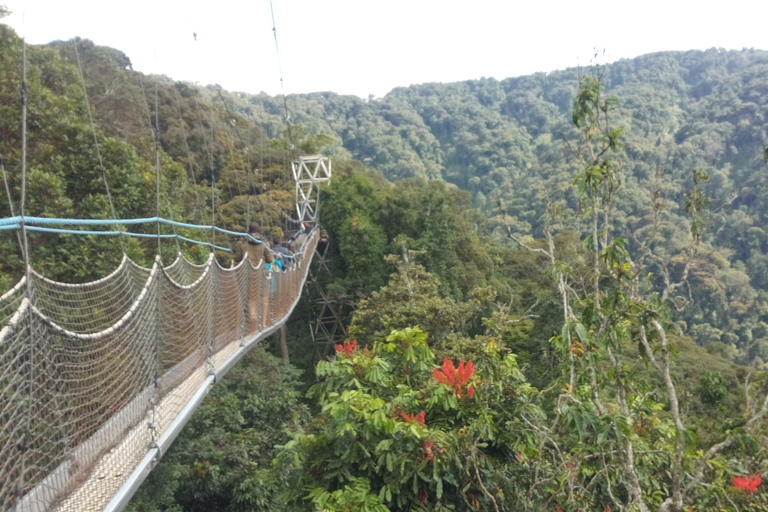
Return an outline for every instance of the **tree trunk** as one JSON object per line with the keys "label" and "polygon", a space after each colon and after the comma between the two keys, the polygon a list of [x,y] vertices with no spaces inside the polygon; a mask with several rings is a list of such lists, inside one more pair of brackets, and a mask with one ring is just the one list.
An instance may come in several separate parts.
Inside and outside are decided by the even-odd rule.
{"label": "tree trunk", "polygon": [[283,362],[286,364],[290,364],[286,336],[286,327],[284,323],[278,330],[277,335],[278,336],[281,349]]}

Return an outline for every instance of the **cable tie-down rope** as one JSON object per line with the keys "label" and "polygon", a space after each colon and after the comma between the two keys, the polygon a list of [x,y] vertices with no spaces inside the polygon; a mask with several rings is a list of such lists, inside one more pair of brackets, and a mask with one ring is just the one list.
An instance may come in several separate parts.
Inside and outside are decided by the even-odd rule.
{"label": "cable tie-down rope", "polygon": [[14,332],[19,323],[26,312],[29,308],[30,304],[28,298],[24,297],[22,301],[20,306],[15,313],[7,323],[0,331],[0,345],[2,345],[7,336]]}
{"label": "cable tie-down rope", "polygon": [[51,319],[34,306],[32,306],[32,311],[42,320],[59,333],[71,338],[82,340],[97,340],[114,333],[129,322],[146,297],[157,273],[159,266],[159,262],[155,261],[146,284],[128,311],[114,324],[108,328],[96,333],[82,334],[65,329]]}
{"label": "cable tie-down rope", "polygon": [[16,285],[7,292],[0,296],[0,303],[5,301],[18,291],[20,290],[22,286],[26,283],[26,276],[22,276],[22,278],[18,281]]}

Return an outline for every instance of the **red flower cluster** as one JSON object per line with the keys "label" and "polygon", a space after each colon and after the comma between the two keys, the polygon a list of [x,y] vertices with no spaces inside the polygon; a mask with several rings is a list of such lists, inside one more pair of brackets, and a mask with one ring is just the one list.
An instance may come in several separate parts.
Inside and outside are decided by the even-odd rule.
{"label": "red flower cluster", "polygon": [[753,494],[760,485],[761,483],[761,477],[758,473],[753,475],[741,476],[733,477],[732,481],[732,485],[737,488],[745,491],[749,493],[749,494]]}
{"label": "red flower cluster", "polygon": [[430,461],[434,460],[434,454],[432,450],[435,444],[433,441],[425,440],[424,443],[424,447],[426,459],[430,460]]}
{"label": "red flower cluster", "polygon": [[464,393],[471,398],[474,394],[474,386],[470,385],[467,389],[466,386],[475,371],[473,361],[468,361],[465,366],[465,361],[461,360],[457,369],[451,360],[445,358],[442,366],[438,369],[433,370],[433,377],[439,382],[453,388],[458,398],[461,398]]}
{"label": "red flower cluster", "polygon": [[406,422],[413,422],[418,423],[423,426],[425,425],[425,412],[422,410],[419,414],[415,414],[401,413],[401,415]]}
{"label": "red flower cluster", "polygon": [[343,354],[349,356],[350,356],[357,347],[358,342],[355,340],[352,341],[346,340],[343,345],[337,344],[335,345],[335,349],[339,354]]}

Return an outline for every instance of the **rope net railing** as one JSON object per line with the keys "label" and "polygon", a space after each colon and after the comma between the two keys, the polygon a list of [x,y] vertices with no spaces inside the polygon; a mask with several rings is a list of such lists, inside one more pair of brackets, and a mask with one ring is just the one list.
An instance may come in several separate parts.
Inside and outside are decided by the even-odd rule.
{"label": "rope net railing", "polygon": [[318,229],[302,239],[302,247],[289,270],[269,273],[263,263],[254,268],[247,256],[233,268],[222,268],[212,254],[204,265],[196,265],[181,257],[165,268],[157,258],[152,268],[144,268],[126,257],[110,275],[86,284],[57,283],[33,271],[0,299],[0,511],[103,511],[152,449],[159,449],[178,426],[182,412],[208,383],[227,370],[242,353],[287,320],[300,296],[318,239]]}

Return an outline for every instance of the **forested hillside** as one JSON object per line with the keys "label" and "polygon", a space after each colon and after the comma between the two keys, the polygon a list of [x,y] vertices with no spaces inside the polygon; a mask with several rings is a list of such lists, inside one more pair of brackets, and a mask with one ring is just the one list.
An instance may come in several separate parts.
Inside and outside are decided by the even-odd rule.
{"label": "forested hillside", "polygon": [[[611,120],[624,129],[626,152],[620,156],[624,187],[615,205],[618,211],[610,229],[634,242],[647,221],[653,179],[659,171],[664,173],[663,197],[669,201],[662,228],[668,254],[676,254],[688,228],[682,210],[693,169],[703,169],[710,178],[703,188],[711,202],[702,249],[690,282],[695,304],[680,315],[681,325],[698,343],[743,362],[768,360],[768,326],[765,315],[768,310],[768,267],[766,234],[768,178],[762,152],[768,142],[768,52],[756,50],[731,51],[715,50],[658,53],[605,65],[601,71],[607,93],[619,100]],[[378,100],[324,93],[289,96],[288,103],[293,122],[336,139],[325,150],[341,154],[345,151],[394,180],[412,177],[447,180],[472,194],[472,204],[491,217],[491,228],[509,224],[517,234],[541,237],[546,201],[561,201],[564,209],[577,213],[580,205],[572,191],[562,189],[574,172],[567,139],[573,136],[571,110],[580,75],[590,73],[590,67],[500,80],[486,79],[446,84],[426,84],[396,89]],[[230,97],[241,113],[264,126],[273,134],[280,134],[282,104],[270,96],[237,94]],[[508,217],[500,216],[499,199]]]}
{"label": "forested hillside", "polygon": [[[446,180],[485,197],[500,186],[509,194],[533,173],[528,171],[548,162],[563,136],[571,130],[570,113],[580,74],[588,72],[588,68],[566,70],[501,80],[484,79],[444,84],[425,84],[395,89],[382,98],[364,99],[327,92],[288,96],[292,121],[312,131],[333,135],[354,157],[381,171],[389,180],[413,177]],[[632,159],[647,161],[652,156],[670,168],[694,161],[721,169],[726,165],[746,167],[765,143],[765,122],[761,113],[765,104],[768,52],[757,50],[729,51],[715,50],[657,53],[605,65],[604,81],[608,92],[621,100],[616,119],[628,132]],[[233,100],[243,113],[259,121],[273,137],[283,130],[282,100],[265,95],[235,94]],[[649,172],[635,169],[638,180],[649,179]],[[681,160],[681,148],[689,160]]]}
{"label": "forested hillside", "polygon": [[[768,323],[765,147],[767,142],[768,53],[759,51],[663,53],[606,65],[510,79],[412,86],[369,100],[322,93],[289,97],[290,137],[280,99],[236,93],[138,74],[122,52],[77,40],[28,47],[28,215],[106,218],[150,217],[157,212],[155,192],[159,184],[161,216],[240,230],[257,219],[268,236],[280,239],[293,201],[288,163],[298,154],[322,151],[334,157],[334,178],[322,197],[321,218],[332,245],[324,289],[352,309],[348,338],[328,358],[316,361],[307,330],[309,303],[300,304],[289,327],[292,360],[305,374],[260,350],[253,353],[217,386],[130,504],[130,511],[431,511],[766,511],[768,504],[761,477],[767,473]],[[51,278],[75,282],[103,276],[116,266],[124,248],[137,262],[148,263],[156,252],[156,242],[37,233],[30,236],[32,266]],[[0,147],[9,189],[0,206],[9,216],[20,203],[20,107],[22,42],[12,30],[0,24]],[[14,232],[0,234],[0,282],[6,289],[24,270]],[[180,251],[192,259],[205,257],[208,248],[164,243],[162,255],[167,263]],[[211,240],[224,247],[234,241],[223,237]]]}

